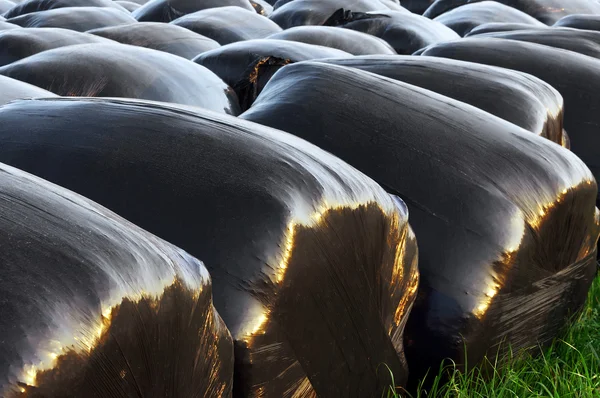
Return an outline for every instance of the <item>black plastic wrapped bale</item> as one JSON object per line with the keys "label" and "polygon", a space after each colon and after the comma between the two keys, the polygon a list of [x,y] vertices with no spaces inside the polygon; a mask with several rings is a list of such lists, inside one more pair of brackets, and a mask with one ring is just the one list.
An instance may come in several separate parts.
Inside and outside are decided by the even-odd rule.
{"label": "black plastic wrapped bale", "polygon": [[130,1],[114,1],[122,7],[126,9],[127,11],[132,12],[138,9],[141,5],[137,3]]}
{"label": "black plastic wrapped bale", "polygon": [[222,79],[227,84],[234,89],[239,100],[240,107],[243,111],[249,108],[273,74],[286,64],[302,61],[333,57],[342,58],[350,57],[351,54],[332,48],[290,41],[280,40],[250,40],[231,44],[222,47],[199,55],[193,61],[212,71]]}
{"label": "black plastic wrapped bale", "polygon": [[547,25],[532,27],[532,24],[520,23],[491,22],[482,24],[472,29],[465,37],[468,37],[486,33],[499,32],[504,32],[524,30],[532,30],[532,28],[536,30],[541,34],[544,34],[545,30],[540,32],[540,30],[546,29],[550,28]]}
{"label": "black plastic wrapped bale", "polygon": [[391,367],[399,384],[405,380],[406,370],[402,345],[402,329],[416,293],[418,278],[415,238],[407,222],[408,213],[403,202],[389,195],[373,181],[335,157],[297,137],[233,117],[166,104],[100,99],[21,100],[0,108],[0,159],[74,190],[102,204],[145,229],[201,258],[211,274],[215,305],[236,342],[237,379],[234,383],[234,395],[271,397],[350,396],[373,396],[379,388],[388,388],[391,381],[383,363]]}
{"label": "black plastic wrapped bale", "polygon": [[31,13],[7,19],[7,22],[28,28],[61,28],[81,32],[103,27],[129,24],[137,21],[125,10],[101,7],[69,7]]}
{"label": "black plastic wrapped bale", "polygon": [[327,26],[298,26],[270,36],[267,38],[272,39],[294,41],[334,48],[347,52],[353,55],[388,54],[396,54],[396,51],[385,41],[371,35],[356,31]]}
{"label": "black plastic wrapped bale", "polygon": [[495,1],[482,1],[458,7],[435,18],[434,20],[445,25],[455,31],[461,36],[465,36],[473,29],[480,25],[492,22],[519,23],[528,24],[532,27],[545,27],[546,25],[529,15],[516,9],[502,4]]}
{"label": "black plastic wrapped bale", "polygon": [[0,105],[3,105],[12,101],[20,99],[41,98],[54,97],[57,95],[33,85],[0,75]]}
{"label": "black plastic wrapped bale", "polygon": [[309,25],[322,25],[338,10],[342,8],[348,11],[362,13],[370,11],[393,10],[409,14],[411,13],[396,3],[380,0],[295,0],[275,9],[269,18],[285,29],[296,26]]}
{"label": "black plastic wrapped bale", "polygon": [[138,21],[153,22],[163,22],[167,23],[188,14],[194,13],[198,11],[206,10],[223,7],[237,7],[255,13],[255,9],[248,0],[155,0],[151,0],[134,12],[133,15]]}
{"label": "black plastic wrapped bale", "polygon": [[492,66],[443,58],[404,56],[365,56],[342,59],[320,60],[318,61],[342,66],[355,68],[421,87],[474,106],[510,122],[540,136],[564,146],[568,143],[563,135],[563,98],[556,89],[536,77],[520,72]]}
{"label": "black plastic wrapped bale", "polygon": [[366,33],[380,38],[390,44],[398,54],[409,55],[420,49],[432,44],[460,39],[459,35],[449,28],[440,23],[418,15],[393,11],[380,11],[369,13],[355,13],[340,9],[329,18],[325,24],[331,26],[337,26]]}
{"label": "black plastic wrapped bale", "polygon": [[238,99],[233,90],[211,71],[186,59],[160,51],[115,43],[113,44],[87,44],[64,47],[42,52],[0,68],[0,74],[29,83],[62,96],[121,97],[154,100],[196,106],[222,113],[237,115],[239,111]]}
{"label": "black plastic wrapped bale", "polygon": [[572,15],[568,15],[558,20],[553,26],[558,27],[574,28],[578,29],[587,30],[600,31],[600,15],[578,14],[574,14]]}
{"label": "black plastic wrapped bale", "polygon": [[140,396],[201,397],[231,397],[234,355],[231,335],[213,306],[210,277],[203,264],[182,250],[137,227],[88,199],[15,168],[0,164],[0,301],[0,394],[4,397],[127,397]]}
{"label": "black plastic wrapped bale", "polygon": [[574,29],[570,28],[550,28],[541,32],[538,30],[527,30],[489,33],[478,35],[475,38],[492,38],[523,41],[540,44],[552,47],[565,49],[596,58],[600,58],[600,32]]}
{"label": "black plastic wrapped bale", "polygon": [[190,60],[202,53],[220,47],[219,43],[207,37],[203,36],[184,28],[170,24],[151,22],[138,22],[131,24],[92,30],[87,33],[89,33],[116,41],[125,44],[148,48],[173,54]]}
{"label": "black plastic wrapped bale", "polygon": [[[564,16],[571,14],[596,14],[600,13],[600,3],[596,1],[584,0],[494,0],[497,2],[515,8],[528,14],[547,25],[551,25]],[[468,4],[480,2],[485,0],[436,0],[425,12],[423,15],[432,19],[455,8]]]}
{"label": "black plastic wrapped bale", "polygon": [[564,99],[565,105],[564,126],[570,137],[572,151],[582,159],[598,179],[600,178],[600,137],[597,127],[600,122],[600,99],[596,94],[600,89],[600,60],[570,51],[537,44],[512,40],[477,38],[469,38],[457,42],[434,45],[424,51],[423,55],[436,56],[498,66],[531,74],[543,80],[558,90]]}
{"label": "black plastic wrapped bale", "polygon": [[273,8],[271,4],[264,0],[250,0],[250,2],[255,11],[259,14],[267,17],[273,12]]}
{"label": "black plastic wrapped bale", "polygon": [[111,43],[111,41],[90,34],[71,31],[66,29],[56,28],[20,28],[0,31],[0,67],[41,52],[51,49],[80,44],[99,43]]}
{"label": "black plastic wrapped bale", "polygon": [[30,13],[53,9],[73,7],[99,7],[114,8],[122,11],[126,10],[111,0],[27,0],[16,5],[5,13],[5,18],[11,18]]}
{"label": "black plastic wrapped bale", "polygon": [[402,0],[401,5],[406,9],[413,13],[418,14],[423,14],[427,9],[435,0]]}
{"label": "black plastic wrapped bale", "polygon": [[0,0],[0,14],[3,14],[15,6],[15,4],[8,0]]}
{"label": "black plastic wrapped bale", "polygon": [[184,16],[175,20],[171,23],[178,26],[186,28],[192,31],[212,39],[223,45],[241,41],[265,38],[275,33],[281,32],[281,28],[276,24],[264,16],[236,7],[221,7],[201,11]]}
{"label": "black plastic wrapped bale", "polygon": [[421,280],[418,296],[408,321],[406,332],[406,350],[412,384],[420,379],[431,366],[436,373],[443,358],[452,358],[460,366],[465,364],[476,365],[486,356],[502,355],[509,344],[516,352],[556,338],[571,313],[582,308],[596,273],[596,243],[598,236],[598,219],[595,201],[597,187],[593,176],[583,162],[570,151],[479,109],[421,88],[356,69],[308,61],[284,67],[274,75],[251,109],[239,117],[287,131],[302,137],[348,162],[406,201],[411,215],[411,223],[419,242],[419,269]]}

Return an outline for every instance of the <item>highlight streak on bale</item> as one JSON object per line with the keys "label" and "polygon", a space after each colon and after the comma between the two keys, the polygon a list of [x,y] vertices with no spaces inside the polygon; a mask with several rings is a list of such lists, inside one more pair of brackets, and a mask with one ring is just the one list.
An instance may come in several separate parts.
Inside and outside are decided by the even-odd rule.
{"label": "highlight streak on bale", "polygon": [[15,4],[8,0],[0,0],[0,13],[3,14],[13,7],[15,6]]}
{"label": "highlight streak on bale", "polygon": [[6,104],[14,100],[22,99],[55,97],[57,95],[33,85],[0,75],[0,105]]}
{"label": "highlight streak on bale", "polygon": [[171,22],[172,24],[183,27],[197,33],[212,39],[223,45],[241,41],[256,39],[263,39],[275,33],[281,32],[281,28],[267,18],[258,14],[236,7],[222,7],[218,8],[205,10],[186,15]]}
{"label": "highlight streak on bale", "polygon": [[600,158],[599,154],[600,138],[597,127],[600,122],[600,100],[596,94],[600,88],[600,61],[596,59],[569,51],[536,44],[511,40],[475,38],[448,43],[431,46],[424,51],[423,55],[451,58],[491,65],[517,70],[536,76],[556,88],[564,98],[566,111],[564,123],[571,140],[571,150],[582,159],[598,179],[600,175]]}
{"label": "highlight streak on bale", "polygon": [[499,32],[505,32],[525,30],[534,30],[534,29],[540,33],[538,34],[543,34],[549,27],[545,25],[543,26],[538,26],[533,29],[530,24],[520,23],[491,22],[482,24],[472,29],[465,37],[470,37],[486,33]]}
{"label": "highlight streak on bale", "polygon": [[219,43],[213,40],[176,25],[150,22],[137,22],[132,24],[91,30],[88,33],[103,37],[125,44],[133,45],[170,53],[190,60],[202,53],[220,47]]}
{"label": "highlight streak on bale", "polygon": [[[596,14],[600,13],[600,3],[594,1],[584,0],[494,0],[497,2],[514,8],[523,12],[548,25],[551,25],[564,16],[571,14]],[[485,0],[436,0],[425,12],[423,15],[432,19],[451,10],[469,3],[477,3]]]}
{"label": "highlight streak on bale", "polygon": [[56,48],[79,44],[100,43],[111,43],[111,41],[85,33],[76,32],[71,30],[56,28],[20,28],[0,32],[0,67],[27,57],[44,51]]}
{"label": "highlight streak on bale", "polygon": [[359,70],[315,62],[303,62],[284,67],[274,75],[250,110],[242,114],[242,118],[291,132],[342,158],[406,201],[411,213],[411,223],[419,239],[421,286],[407,325],[406,348],[411,380],[416,383],[431,366],[435,372],[443,358],[449,357],[464,366],[465,343],[470,366],[479,363],[485,355],[502,354],[509,343],[516,351],[552,340],[562,328],[568,313],[582,308],[596,271],[595,263],[599,224],[595,202],[597,186],[591,173],[573,153],[514,125],[471,106],[423,89]]}
{"label": "highlight streak on bale", "polygon": [[325,22],[326,25],[343,27],[372,35],[382,39],[391,45],[398,54],[406,55],[411,54],[422,48],[435,43],[456,40],[460,38],[454,31],[440,23],[417,15],[391,11],[378,11],[370,13],[356,13],[340,9]]}
{"label": "highlight streak on bale", "polygon": [[27,0],[16,5],[5,13],[5,18],[13,18],[21,15],[54,9],[76,7],[98,7],[113,8],[122,11],[126,10],[111,0]]}
{"label": "highlight streak on bale", "polygon": [[89,30],[98,28],[128,24],[132,23],[137,21],[125,10],[119,10],[111,8],[97,7],[70,7],[34,12],[14,17],[7,20],[7,22],[18,25],[25,28],[60,28],[67,29],[79,32],[84,32]]}
{"label": "highlight streak on bale", "polygon": [[528,24],[532,27],[545,27],[545,25],[531,16],[516,9],[499,3],[495,1],[483,1],[464,5],[447,12],[435,18],[434,20],[443,24],[455,31],[461,36],[465,36],[473,29],[483,24],[491,22],[520,23]]}
{"label": "highlight streak on bale", "polygon": [[345,51],[353,55],[386,54],[396,54],[396,52],[388,43],[381,39],[368,34],[352,30],[326,26],[300,26],[284,30],[286,31],[269,36],[268,39],[295,41],[304,43],[329,47]]}
{"label": "highlight streak on bale", "polygon": [[392,10],[401,12],[407,14],[411,13],[395,2],[378,0],[294,0],[280,7],[276,6],[274,11],[269,18],[284,29],[305,25],[324,25],[334,12],[342,8],[351,12],[362,13],[372,11]]}
{"label": "highlight streak on bale", "polygon": [[535,134],[565,146],[565,140],[563,136],[563,98],[553,87],[541,80],[525,73],[473,63],[432,57],[396,56],[366,56],[343,59],[318,60],[326,63],[355,68],[421,87],[474,106],[510,122]]}
{"label": "highlight streak on bale", "polygon": [[0,19],[0,31],[3,31],[11,29],[20,29],[21,27],[17,25],[6,22]]}
{"label": "highlight streak on bale", "polygon": [[583,30],[587,30],[600,31],[600,15],[574,14],[570,14],[572,15],[567,15],[555,22],[553,26],[558,27],[574,28]]}
{"label": "highlight streak on bale", "polygon": [[177,103],[201,107],[224,113],[237,115],[239,111],[237,96],[220,78],[207,69],[190,61],[164,52],[133,46],[113,43],[109,44],[89,44],[69,46],[46,51],[13,63],[0,68],[0,74],[32,84],[62,96],[85,96],[137,98]]}
{"label": "highlight streak on bale", "polygon": [[[135,223],[195,255],[202,255],[213,281],[215,305],[236,341],[237,378],[234,395],[274,397],[371,395],[388,387],[391,381],[381,362],[390,366],[400,383],[407,377],[402,344],[403,328],[417,290],[416,245],[404,203],[391,197],[373,181],[325,151],[288,134],[236,118],[172,105],[126,100],[84,99],[18,101],[0,108],[0,159],[68,187],[101,203]],[[51,116],[53,123],[42,123]]]}
{"label": "highlight streak on bale", "polygon": [[233,88],[239,100],[240,106],[243,111],[249,108],[270,78],[275,72],[285,65],[296,62],[322,58],[349,57],[350,54],[339,50],[321,46],[290,41],[266,39],[268,40],[251,40],[230,44],[202,54],[192,60],[210,70],[221,78],[227,84]]}
{"label": "highlight streak on bale", "polygon": [[153,236],[91,201],[58,186],[6,165],[0,165],[0,300],[0,394],[5,397],[129,397],[133,396],[210,397],[231,396],[233,364],[233,346],[231,336],[212,304],[210,278],[202,263],[180,249]]}
{"label": "highlight streak on bale", "polygon": [[133,15],[139,22],[163,22],[167,23],[185,15],[200,11],[223,7],[236,7],[243,10],[255,12],[254,6],[247,0],[151,0],[134,12]]}

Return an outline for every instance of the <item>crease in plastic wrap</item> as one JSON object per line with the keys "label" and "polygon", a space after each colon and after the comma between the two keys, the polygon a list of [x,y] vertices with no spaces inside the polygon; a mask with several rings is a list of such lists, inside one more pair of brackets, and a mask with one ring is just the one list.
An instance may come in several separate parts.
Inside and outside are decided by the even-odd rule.
{"label": "crease in plastic wrap", "polygon": [[512,7],[493,1],[484,1],[467,4],[446,12],[435,18],[434,21],[441,23],[455,31],[462,37],[469,33],[473,29],[483,24],[492,22],[519,23],[529,24],[532,27],[545,27],[546,25],[529,15]]}
{"label": "crease in plastic wrap", "polygon": [[200,11],[221,7],[237,7],[243,10],[248,11],[256,12],[250,1],[246,0],[150,0],[132,13],[133,17],[141,22],[155,22],[168,23],[180,17]]}
{"label": "crease in plastic wrap", "polygon": [[15,100],[22,99],[55,97],[57,95],[33,85],[14,79],[0,75],[0,106]]}
{"label": "crease in plastic wrap", "polygon": [[486,33],[503,32],[526,30],[535,30],[542,34],[550,28],[546,25],[533,27],[529,24],[523,23],[492,22],[491,22],[487,22],[480,25],[472,29],[465,37],[470,37],[475,36]]}
{"label": "crease in plastic wrap", "polygon": [[62,96],[117,97],[135,98],[178,103],[205,108],[218,112],[236,115],[240,112],[236,93],[216,75],[207,69],[188,60],[161,51],[115,43],[96,43],[69,46],[45,51],[1,67],[0,74],[29,83]]}
{"label": "crease in plastic wrap", "polygon": [[519,41],[489,38],[468,38],[456,42],[439,44],[426,48],[421,55],[456,59],[512,69],[531,74],[553,86],[562,95],[566,111],[564,117],[564,127],[570,138],[570,149],[585,162],[597,179],[600,175],[600,158],[599,154],[600,136],[597,131],[597,127],[600,122],[600,99],[596,94],[600,87],[600,60],[573,52],[548,46]]}
{"label": "crease in plastic wrap", "polygon": [[346,8],[340,8],[325,21],[323,25],[345,28],[369,34],[379,38],[390,44],[398,54],[409,55],[420,49],[435,43],[456,40],[461,37],[451,29],[442,24],[419,15],[394,11],[380,10],[364,13],[351,11]]}
{"label": "crease in plastic wrap", "polygon": [[[525,13],[548,25],[551,25],[561,18],[571,14],[596,14],[600,13],[600,3],[595,1],[583,0],[494,0],[497,2],[512,7]],[[447,12],[463,5],[477,3],[485,0],[436,0],[422,15],[432,19]]]}
{"label": "crease in plastic wrap", "polygon": [[250,40],[229,44],[208,52],[198,55],[192,61],[210,70],[218,76],[235,91],[242,111],[249,108],[273,74],[282,67],[291,63],[322,58],[346,58],[352,56],[347,52],[323,46],[283,40],[259,39],[261,40]]}
{"label": "crease in plastic wrap", "polygon": [[303,62],[284,67],[274,75],[250,110],[242,114],[242,118],[290,132],[313,143],[346,161],[404,200],[409,207],[412,225],[419,240],[419,269],[421,279],[418,296],[408,321],[405,336],[411,383],[414,387],[429,368],[438,369],[442,359],[451,358],[460,365],[481,363],[484,354],[493,357],[500,350],[500,356],[510,344],[514,350],[527,349],[557,336],[568,320],[566,315],[577,312],[583,305],[596,270],[596,242],[598,238],[598,217],[595,205],[596,183],[589,169],[570,151],[479,109],[421,88],[355,69],[315,62]]}
{"label": "crease in plastic wrap", "polygon": [[242,41],[257,39],[263,39],[272,34],[281,32],[281,28],[269,19],[252,11],[245,10],[239,7],[230,6],[207,9],[183,16],[172,21],[171,24],[183,27],[197,33],[217,41],[220,45],[224,45]]}
{"label": "crease in plastic wrap", "polygon": [[[193,108],[143,101],[90,98],[18,101],[0,108],[0,161],[4,161],[73,190],[104,205],[143,228],[202,259],[212,278],[214,301],[235,342],[236,359],[234,396],[292,397],[372,395],[389,387],[391,380],[383,364],[391,368],[399,384],[406,380],[407,368],[403,350],[403,330],[418,287],[417,244],[408,222],[407,206],[357,170],[315,146],[292,135],[243,120]],[[53,123],[42,123],[51,116]]]}
{"label": "crease in plastic wrap", "polygon": [[44,11],[33,12],[17,16],[7,19],[7,22],[18,25],[24,28],[61,28],[81,32],[103,27],[134,23],[136,20],[124,9],[119,9],[104,7],[85,7],[73,7],[57,8]]}
{"label": "crease in plastic wrap", "polygon": [[395,56],[366,56],[343,59],[321,59],[320,62],[355,68],[414,85],[474,106],[508,121],[533,133],[564,146],[568,146],[568,138],[563,128],[563,99],[559,92],[547,83],[531,75],[511,70],[480,64],[433,57]]}
{"label": "crease in plastic wrap", "polygon": [[182,250],[152,235],[86,198],[15,168],[0,164],[0,332],[0,394],[4,397],[124,397],[139,396],[204,397],[231,396],[234,358],[232,337],[212,304],[210,277],[203,264]]}
{"label": "crease in plastic wrap", "polygon": [[143,47],[166,52],[183,57],[190,60],[203,52],[211,50],[220,47],[219,43],[209,38],[203,36],[184,28],[171,24],[152,22],[138,22],[128,25],[123,25],[92,30],[88,32],[96,36],[113,40],[121,43]]}
{"label": "crease in plastic wrap", "polygon": [[558,27],[573,28],[583,30],[600,31],[600,15],[588,14],[570,14],[563,17],[554,23],[552,27]]}

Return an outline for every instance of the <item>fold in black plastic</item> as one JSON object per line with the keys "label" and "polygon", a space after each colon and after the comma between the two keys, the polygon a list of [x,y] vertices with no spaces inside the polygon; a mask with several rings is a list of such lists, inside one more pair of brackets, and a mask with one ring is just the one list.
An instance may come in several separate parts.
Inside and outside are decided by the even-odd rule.
{"label": "fold in black plastic", "polygon": [[32,84],[62,96],[89,96],[108,97],[113,96],[170,102],[196,106],[219,112],[237,115],[239,111],[238,99],[233,90],[211,71],[188,60],[160,51],[114,43],[103,44],[97,43],[63,47],[42,52],[0,68],[0,74]]}
{"label": "fold in black plastic", "polygon": [[565,16],[554,23],[553,27],[561,27],[574,28],[584,30],[600,31],[600,15],[586,14],[571,14]]}
{"label": "fold in black plastic", "polygon": [[0,75],[0,105],[3,105],[12,101],[20,99],[41,98],[54,97],[55,94],[32,85],[7,77]]}
{"label": "fold in black plastic", "polygon": [[480,64],[433,57],[395,56],[366,56],[343,59],[318,60],[326,63],[355,68],[421,87],[474,106],[508,121],[533,133],[551,140],[564,146],[563,129],[563,98],[552,86],[533,76],[516,71]]}
{"label": "fold in black plastic", "polygon": [[291,41],[264,39],[260,40],[249,40],[230,44],[202,54],[192,60],[210,70],[222,79],[227,84],[233,88],[239,100],[240,107],[243,111],[249,108],[270,78],[275,72],[285,65],[291,63],[321,58],[350,57],[350,53],[327,47]]}
{"label": "fold in black plastic", "polygon": [[61,28],[79,32],[84,32],[93,29],[137,22],[127,10],[103,7],[66,7],[30,13],[7,19],[7,22],[18,25],[25,28]]}
{"label": "fold in black plastic", "polygon": [[[546,24],[551,25],[564,16],[572,14],[596,14],[600,13],[600,3],[594,1],[584,0],[494,0],[497,2],[509,6],[526,13]],[[485,0],[436,0],[425,12],[423,15],[432,19],[455,8],[468,4],[480,2]]]}
{"label": "fold in black plastic", "polygon": [[[479,363],[484,353],[493,354],[493,348],[501,338],[519,348],[528,348],[557,335],[566,320],[565,314],[575,312],[582,307],[596,267],[594,261],[599,225],[595,202],[597,187],[592,174],[582,161],[570,151],[479,109],[421,88],[355,69],[315,62],[303,62],[284,67],[273,76],[250,110],[242,114],[242,118],[281,129],[302,137],[348,162],[406,201],[411,214],[411,224],[419,240],[421,287],[406,328],[406,349],[411,379],[415,384],[431,366],[435,372],[445,357],[453,358],[460,365],[465,365],[465,343],[470,366]],[[509,309],[529,296],[533,302],[523,311]],[[576,279],[565,275],[573,265],[584,261]]]}
{"label": "fold in black plastic", "polygon": [[212,39],[223,45],[248,40],[265,38],[272,34],[280,32],[281,28],[269,19],[253,11],[249,11],[238,7],[230,6],[232,7],[222,7],[207,9],[180,17],[170,23],[180,26]]}
{"label": "fold in black plastic", "polygon": [[455,9],[448,11],[437,17],[434,20],[447,26],[456,32],[461,36],[465,36],[473,29],[483,24],[491,22],[520,23],[528,24],[532,27],[545,27],[546,25],[529,15],[512,7],[493,1],[483,1],[464,5]]}
{"label": "fold in black plastic", "polygon": [[182,16],[200,11],[221,7],[237,7],[249,11],[256,11],[249,0],[150,0],[132,13],[133,17],[141,22],[159,22],[168,23]]}
{"label": "fold in black plastic", "polygon": [[409,224],[406,204],[391,196],[369,178],[332,155],[292,135],[229,116],[166,104],[114,99],[59,99],[19,101],[0,108],[0,160],[31,172],[96,200],[129,220],[202,259],[211,275],[215,305],[235,340],[236,360],[234,395],[274,397],[311,396],[372,396],[392,383],[384,364],[390,367],[399,383],[405,382],[407,370],[403,352],[403,329],[415,296],[418,282],[416,241]]}
{"label": "fold in black plastic", "polygon": [[586,163],[596,178],[600,177],[600,159],[598,152],[600,141],[597,126],[600,122],[600,99],[596,94],[600,89],[600,60],[573,52],[533,43],[489,38],[469,38],[460,41],[435,45],[426,49],[422,55],[450,58],[513,69],[528,73],[543,80],[558,90],[564,99],[566,112],[564,119],[565,128],[570,137],[572,151]]}
{"label": "fold in black plastic", "polygon": [[390,44],[398,54],[407,55],[427,46],[435,43],[455,40],[461,37],[453,31],[440,23],[418,15],[393,11],[380,10],[366,13],[349,12],[341,8],[325,22],[326,25],[337,26],[362,32],[378,37]]}
{"label": "fold in black plastic", "polygon": [[4,31],[0,31],[0,67],[38,53],[52,49],[71,45],[95,43],[112,43],[103,38],[66,29],[54,28],[29,28],[27,29],[12,29]]}
{"label": "fold in black plastic", "polygon": [[136,22],[136,23],[92,30],[88,32],[94,35],[116,41],[120,43],[144,47],[177,55],[190,60],[202,53],[220,47],[219,43],[207,37],[203,36],[184,28],[175,25],[169,24],[149,22]]}
{"label": "fold in black plastic", "polygon": [[134,396],[225,397],[231,395],[234,353],[231,336],[212,304],[210,277],[203,264],[180,249],[148,233],[88,199],[17,169],[0,163],[0,388],[2,397],[130,397]]}
{"label": "fold in black plastic", "polygon": [[531,30],[536,29],[541,35],[546,30],[550,28],[546,25],[533,27],[530,24],[522,23],[490,22],[486,22],[472,29],[465,37],[470,37],[486,33],[499,32],[505,32],[521,30]]}

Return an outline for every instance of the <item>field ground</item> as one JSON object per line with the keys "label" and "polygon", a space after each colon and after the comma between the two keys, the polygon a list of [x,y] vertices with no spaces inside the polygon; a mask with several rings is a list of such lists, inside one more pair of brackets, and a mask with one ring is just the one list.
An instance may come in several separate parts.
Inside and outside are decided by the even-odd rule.
{"label": "field ground", "polygon": [[[600,277],[597,277],[590,292],[587,305],[576,321],[561,339],[556,340],[553,345],[534,358],[530,356],[510,361],[505,365],[496,369],[493,376],[486,381],[475,372],[464,374],[457,371],[450,365],[439,371],[431,388],[427,391],[423,389],[412,396],[412,398],[529,398],[535,397],[568,398],[600,398]],[[450,381],[442,386],[437,383],[443,374],[449,374]],[[387,394],[387,398],[402,397],[391,389]]]}

